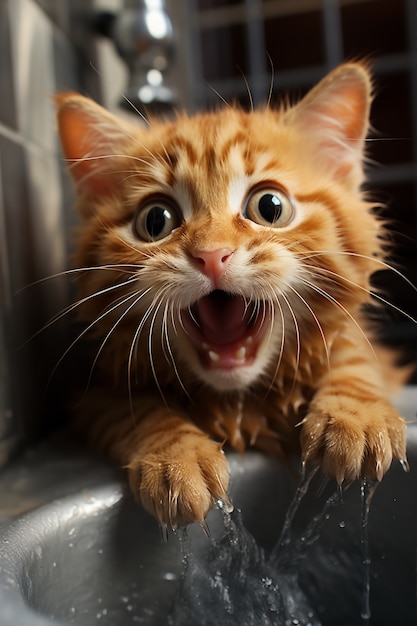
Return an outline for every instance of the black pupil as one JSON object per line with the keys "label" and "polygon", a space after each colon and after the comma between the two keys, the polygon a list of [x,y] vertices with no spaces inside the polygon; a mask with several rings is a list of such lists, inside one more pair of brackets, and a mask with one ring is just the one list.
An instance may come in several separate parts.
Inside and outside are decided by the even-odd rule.
{"label": "black pupil", "polygon": [[171,219],[171,215],[168,209],[160,206],[154,206],[149,212],[146,218],[146,227],[147,231],[151,237],[158,237],[164,231],[167,221]]}
{"label": "black pupil", "polygon": [[282,212],[282,205],[280,200],[278,196],[274,194],[264,194],[259,201],[259,211],[261,216],[268,222],[272,224],[277,221],[280,216]]}

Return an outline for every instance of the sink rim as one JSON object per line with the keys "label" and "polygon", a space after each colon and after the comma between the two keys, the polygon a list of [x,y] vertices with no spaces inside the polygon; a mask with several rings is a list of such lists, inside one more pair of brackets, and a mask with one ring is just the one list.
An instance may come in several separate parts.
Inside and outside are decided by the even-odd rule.
{"label": "sink rim", "polygon": [[[51,499],[20,515],[0,522],[0,621],[3,626],[69,626],[69,622],[61,619],[52,619],[35,611],[26,602],[21,575],[28,554],[33,552],[35,541],[43,531],[43,537],[55,531],[62,519],[69,520],[74,516],[74,509],[77,508],[77,516],[89,515],[94,511],[102,511],[119,505],[123,499],[126,492],[125,483],[120,472],[108,464],[104,464],[86,451],[74,453],[74,447],[64,448],[67,459],[63,461],[61,475],[57,472],[56,479],[58,486],[62,486],[60,497],[56,497],[57,490],[53,491]],[[46,474],[51,471],[50,462],[43,447],[40,453],[32,459],[32,466],[28,463],[29,473],[35,467]],[[417,422],[408,425],[407,432],[408,445],[412,447],[417,456]],[[247,455],[247,471],[253,471],[259,458],[264,464],[265,454],[250,451]],[[56,458],[62,458],[62,449],[54,442],[53,448]],[[384,480],[396,480],[389,475],[393,472],[397,477],[398,468],[392,468]],[[38,526],[39,517],[49,519],[49,525]],[[228,455],[231,464],[242,458],[236,454]],[[269,456],[269,463],[282,466],[278,460]],[[74,464],[82,467],[82,473],[74,472]],[[415,458],[411,471],[416,473],[417,463]],[[38,463],[39,459],[46,458],[44,467]],[[410,401],[410,422],[414,411]],[[71,473],[71,480],[67,480],[67,474]],[[416,394],[413,388],[413,399]],[[21,539],[16,542],[16,536]],[[14,547],[10,549],[11,541]],[[64,480],[60,483],[62,476]]]}

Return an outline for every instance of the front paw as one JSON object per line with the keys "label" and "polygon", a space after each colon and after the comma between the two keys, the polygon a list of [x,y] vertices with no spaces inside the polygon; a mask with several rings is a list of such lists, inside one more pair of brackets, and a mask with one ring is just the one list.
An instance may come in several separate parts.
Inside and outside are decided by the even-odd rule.
{"label": "front paw", "polygon": [[365,477],[380,480],[391,465],[392,458],[397,458],[406,466],[405,422],[386,400],[377,398],[364,401],[348,397],[326,396],[313,401],[308,414],[302,424],[301,441],[303,460],[319,464],[325,474],[335,477],[340,484],[345,480],[352,480]]}
{"label": "front paw", "polygon": [[130,486],[134,494],[141,502],[145,509],[156,517],[161,526],[169,525],[173,528],[193,522],[203,523],[209,511],[220,499],[232,508],[227,493],[229,478],[228,464],[221,445],[211,440],[204,434],[196,429],[180,433],[175,437],[167,437],[166,444],[164,432],[159,435],[160,444],[156,450],[152,446],[145,452],[139,452],[128,466]]}

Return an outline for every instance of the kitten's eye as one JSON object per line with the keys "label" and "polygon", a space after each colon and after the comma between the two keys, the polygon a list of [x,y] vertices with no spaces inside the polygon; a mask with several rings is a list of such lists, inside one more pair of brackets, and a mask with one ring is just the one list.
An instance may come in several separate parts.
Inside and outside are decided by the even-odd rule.
{"label": "kitten's eye", "polygon": [[291,199],[282,190],[270,188],[255,190],[248,198],[244,210],[245,217],[263,226],[278,228],[286,225],[291,221],[294,211],[293,205]]}
{"label": "kitten's eye", "polygon": [[181,225],[182,220],[178,209],[167,200],[152,200],[140,208],[136,215],[133,225],[135,235],[147,242],[152,242],[161,240],[170,235],[174,229]]}

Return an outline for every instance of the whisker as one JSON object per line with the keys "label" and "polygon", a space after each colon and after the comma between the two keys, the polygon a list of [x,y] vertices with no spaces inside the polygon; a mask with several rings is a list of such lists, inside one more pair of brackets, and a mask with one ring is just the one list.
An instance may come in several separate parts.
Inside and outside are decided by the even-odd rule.
{"label": "whisker", "polygon": [[190,316],[190,317],[194,323],[199,329],[200,327],[200,325],[192,311],[191,306],[188,306],[187,309]]}
{"label": "whisker", "polygon": [[271,69],[271,79],[270,84],[267,101],[266,106],[270,108],[272,98],[274,85],[275,77],[275,70],[273,61],[270,54],[267,51],[267,56],[270,63]]}
{"label": "whisker", "polygon": [[41,328],[33,334],[19,347],[23,348],[34,339],[53,325],[93,298],[101,296],[112,291],[133,283],[137,281],[136,277],[135,277],[128,280],[103,289],[87,296],[69,305],[55,315]]}
{"label": "whisker", "polygon": [[[128,369],[127,377],[129,401],[132,418],[134,415],[132,381],[132,368],[134,352],[137,348],[139,337],[154,308],[161,293],[169,287],[165,286],[156,293],[151,304],[141,319],[134,333],[129,351],[127,364],[128,366],[127,371]],[[154,366],[152,358],[152,347],[149,343],[151,339],[151,327],[149,331],[148,346],[149,358],[155,381],[159,390],[161,390],[156,376],[155,378]],[[161,396],[165,402],[164,394],[161,392]],[[162,301],[159,301],[158,308],[160,307]]]}
{"label": "whisker", "polygon": [[[98,359],[110,337],[114,331],[120,323],[137,304],[152,288],[148,288],[139,295],[125,310],[122,314],[116,321],[110,329],[104,338],[98,350],[91,367],[89,377],[87,383],[86,390],[88,389],[91,382],[92,376],[97,363]],[[127,302],[126,297],[124,300],[112,308],[113,311],[119,304],[123,304]]]}
{"label": "whisker", "polygon": [[296,315],[290,302],[282,291],[280,295],[286,304],[293,320],[294,328],[296,335],[296,354],[294,374],[293,382],[289,397],[292,395],[296,384],[297,376],[299,369],[301,350],[301,346],[300,331],[298,321]]}
{"label": "whisker", "polygon": [[[277,306],[280,314],[281,320],[281,334],[280,343],[277,362],[275,368],[273,375],[266,393],[265,398],[267,397],[270,392],[273,388],[277,378],[278,374],[282,361],[284,353],[285,341],[285,318],[282,306],[280,302],[278,297],[275,295],[273,299]],[[273,318],[271,327],[269,341],[271,336],[273,326],[274,318]],[[276,316],[273,308],[273,315]]]}
{"label": "whisker", "polygon": [[117,308],[132,298],[137,296],[137,292],[129,295],[123,300],[104,312],[97,318],[92,321],[71,343],[60,358],[56,364],[50,376],[48,381],[48,385],[49,385],[58,368],[67,355],[84,336],[98,323]]}
{"label": "whisker", "polygon": [[[134,264],[108,264],[110,265],[91,266],[69,269],[46,276],[22,287],[13,293],[14,297],[31,288],[51,280],[69,275],[97,270],[110,270],[119,271],[119,268],[125,268],[140,269],[141,266]],[[133,272],[124,272],[128,274],[134,273]]]}
{"label": "whisker", "polygon": [[312,308],[303,296],[291,285],[286,285],[301,301],[304,304],[311,315],[318,329],[322,339],[324,348],[326,355],[328,370],[330,373],[330,353],[328,343],[322,326],[317,316]]}
{"label": "whisker", "polygon": [[[169,336],[167,320],[168,314],[168,306],[171,313],[171,319],[173,319],[173,315],[172,306],[169,307],[168,301],[165,306],[163,317],[162,332],[162,339],[165,339],[165,344],[167,348],[169,356],[169,361],[172,365],[174,372],[179,383],[182,389],[190,401],[192,400],[187,390],[184,385],[180,375],[176,364],[175,357],[172,350],[170,341]],[[164,341],[161,343],[164,344]]]}
{"label": "whisker", "polygon": [[320,251],[315,251],[312,253],[302,253],[297,256],[303,260],[313,258],[317,256],[321,256],[329,254],[335,255],[336,254],[360,258],[371,261],[381,266],[381,269],[392,271],[406,283],[415,291],[417,292],[417,286],[409,279],[399,270],[394,266],[379,258],[352,252],[336,250],[324,250]]}
{"label": "whisker", "polygon": [[207,85],[215,94],[228,108],[232,108],[231,104],[222,96],[218,90],[213,87],[210,83],[206,82]]}
{"label": "whisker", "polygon": [[359,284],[336,272],[329,270],[325,268],[318,267],[314,269],[316,269],[318,273],[324,273],[335,276],[336,278],[341,279],[347,283],[364,292],[370,295],[381,302],[402,315],[411,321],[417,324],[417,320],[411,315],[373,290],[369,290]]}
{"label": "whisker", "polygon": [[151,126],[149,121],[146,117],[133,103],[124,93],[121,93],[121,96],[128,104],[138,115],[145,123],[147,126]]}
{"label": "whisker", "polygon": [[238,66],[237,67],[237,68],[241,74],[246,86],[247,91],[250,105],[250,108],[251,112],[254,112],[254,103],[249,83],[242,69]]}
{"label": "whisker", "polygon": [[162,304],[162,298],[160,298],[158,303],[154,307],[154,312],[151,321],[149,329],[148,338],[148,351],[151,369],[156,385],[161,397],[167,408],[168,408],[168,404],[166,398],[159,381],[156,370],[152,349],[152,339],[153,331],[157,315],[160,308]]}
{"label": "whisker", "polygon": [[354,325],[365,340],[373,355],[376,361],[379,362],[378,358],[372,345],[369,339],[366,334],[363,330],[358,322],[350,312],[339,301],[326,291],[320,287],[303,279],[300,280],[305,284],[307,288],[312,289],[326,299],[331,302],[344,313],[347,317]]}

